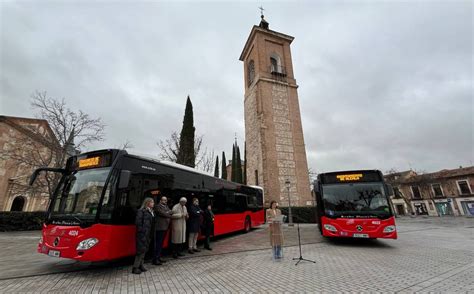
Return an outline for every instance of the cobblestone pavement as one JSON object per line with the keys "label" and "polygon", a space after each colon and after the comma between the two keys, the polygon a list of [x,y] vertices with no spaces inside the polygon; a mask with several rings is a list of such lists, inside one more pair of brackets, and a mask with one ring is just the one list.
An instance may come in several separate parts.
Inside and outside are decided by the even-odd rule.
{"label": "cobblestone pavement", "polygon": [[[395,292],[403,293],[424,292],[474,293],[474,218],[412,218],[397,219],[399,240],[356,240],[332,241],[324,240],[317,234],[315,225],[302,225],[303,254],[304,258],[315,260],[316,264],[302,261],[297,267],[291,258],[299,256],[295,228],[285,228],[285,240],[288,246],[284,248],[284,258],[280,263],[271,260],[267,233],[264,228],[255,230],[248,234],[223,238],[216,242],[212,253],[197,254],[178,260],[172,260],[160,267],[148,265],[149,271],[141,275],[132,275],[130,265],[121,265],[102,267],[92,267],[80,271],[15,278],[4,277],[0,282],[0,293],[62,293],[66,292],[83,293],[207,293],[264,292],[269,293],[292,292]],[[5,241],[18,244],[17,248],[23,248],[26,236],[34,237],[34,233],[0,233],[0,244],[3,250]],[[4,261],[10,258],[4,250],[0,255],[0,273],[9,265]],[[28,270],[28,260],[20,258],[15,261]],[[68,268],[56,259],[62,269]],[[36,272],[45,274],[44,268]],[[48,267],[56,267],[51,262]]]}

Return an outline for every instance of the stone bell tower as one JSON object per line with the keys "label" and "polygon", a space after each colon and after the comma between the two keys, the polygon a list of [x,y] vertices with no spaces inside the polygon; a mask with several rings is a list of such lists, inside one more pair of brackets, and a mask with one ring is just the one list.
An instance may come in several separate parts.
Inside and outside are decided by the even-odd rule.
{"label": "stone bell tower", "polygon": [[269,25],[262,14],[260,26],[253,26],[239,59],[244,62],[245,98],[244,102],[245,124],[245,133],[247,156],[247,184],[252,185],[258,185],[264,188],[266,206],[272,200],[276,200],[283,206],[288,206],[288,194],[290,194],[291,206],[301,206],[312,205],[306,155],[297,90],[298,86],[294,77],[290,47],[294,37],[270,30]]}

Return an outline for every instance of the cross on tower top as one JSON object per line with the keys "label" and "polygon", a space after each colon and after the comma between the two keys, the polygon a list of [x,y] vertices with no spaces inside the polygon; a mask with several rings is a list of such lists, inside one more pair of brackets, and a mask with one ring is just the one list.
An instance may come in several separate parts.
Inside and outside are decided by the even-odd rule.
{"label": "cross on tower top", "polygon": [[262,7],[264,6],[260,6],[259,8],[261,12],[261,21],[259,25],[261,27],[265,29],[269,29],[269,25],[267,21],[264,18],[264,16],[263,11],[266,10]]}

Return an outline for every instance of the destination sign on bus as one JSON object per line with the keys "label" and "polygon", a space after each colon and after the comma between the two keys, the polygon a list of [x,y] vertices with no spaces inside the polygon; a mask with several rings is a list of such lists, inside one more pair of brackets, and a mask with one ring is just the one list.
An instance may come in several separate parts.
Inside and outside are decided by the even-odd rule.
{"label": "destination sign on bus", "polygon": [[379,171],[371,170],[363,170],[359,171],[351,171],[328,173],[320,174],[320,179],[322,184],[338,184],[346,183],[369,182],[375,182],[383,180],[381,173]]}
{"label": "destination sign on bus", "polygon": [[76,168],[79,169],[86,169],[104,167],[109,166],[111,163],[111,155],[110,153],[106,153],[104,154],[92,154],[81,156],[78,157],[76,163]]}
{"label": "destination sign on bus", "polygon": [[340,181],[342,182],[347,181],[358,181],[364,176],[361,174],[344,174],[342,175],[337,175],[336,178]]}
{"label": "destination sign on bus", "polygon": [[78,160],[79,168],[86,168],[95,167],[99,166],[100,161],[100,157],[99,156],[90,158],[82,159]]}

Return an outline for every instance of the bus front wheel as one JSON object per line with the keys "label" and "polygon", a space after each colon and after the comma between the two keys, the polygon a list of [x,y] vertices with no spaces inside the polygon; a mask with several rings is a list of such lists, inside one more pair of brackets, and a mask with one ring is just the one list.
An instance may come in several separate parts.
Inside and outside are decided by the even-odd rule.
{"label": "bus front wheel", "polygon": [[250,231],[251,227],[251,220],[249,216],[247,216],[244,223],[244,232],[247,233]]}

